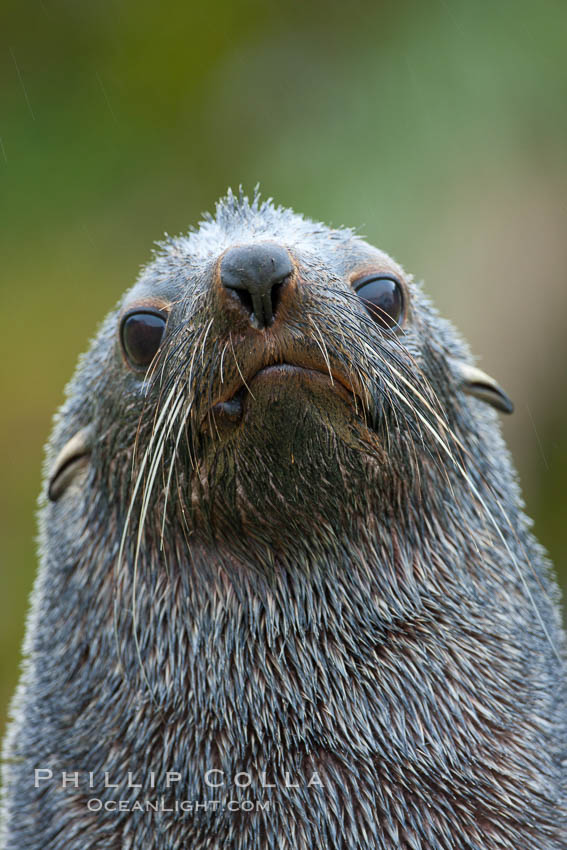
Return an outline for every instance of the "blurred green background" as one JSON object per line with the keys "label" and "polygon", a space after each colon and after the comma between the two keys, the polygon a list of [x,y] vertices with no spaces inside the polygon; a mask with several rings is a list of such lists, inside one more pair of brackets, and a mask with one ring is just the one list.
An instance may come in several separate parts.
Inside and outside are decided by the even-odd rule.
{"label": "blurred green background", "polygon": [[16,681],[27,600],[35,570],[35,499],[39,490],[43,443],[77,357],[100,321],[149,258],[153,239],[187,229],[230,185],[251,191],[256,183],[279,202],[331,223],[353,225],[426,283],[440,308],[463,330],[485,369],[497,377],[516,402],[516,414],[503,424],[518,465],[529,510],[539,536],[555,560],[562,583],[567,584],[566,466],[567,154],[567,4],[562,0],[461,0],[345,2],[222,2],[150,3],[145,0],[102,0],[86,3],[55,0],[3,2],[0,21],[0,233],[2,414],[0,424],[3,481],[0,494],[0,724]]}

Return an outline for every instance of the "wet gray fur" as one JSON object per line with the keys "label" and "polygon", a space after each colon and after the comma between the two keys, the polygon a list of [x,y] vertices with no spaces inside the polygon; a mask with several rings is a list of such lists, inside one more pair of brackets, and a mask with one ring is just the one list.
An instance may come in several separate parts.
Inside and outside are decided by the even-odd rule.
{"label": "wet gray fur", "polygon": [[[58,501],[41,500],[40,563],[25,640],[25,660],[5,748],[2,848],[9,850],[148,850],[371,848],[378,850],[558,850],[567,846],[565,641],[560,624],[557,588],[544,552],[530,532],[514,470],[493,408],[462,391],[453,363],[473,361],[465,345],[402,268],[347,229],[330,229],[270,203],[229,194],[194,232],[163,242],[133,288],[106,318],[70,383],[47,450],[46,482],[60,449],[82,428],[92,428],[91,455]],[[300,281],[277,343],[328,359],[360,388],[350,406],[334,393],[298,384],[292,392],[248,399],[246,426],[220,432],[211,418],[211,406],[255,346],[268,337],[232,325],[214,281],[219,258],[229,246],[264,240],[284,244],[297,264]],[[150,296],[172,304],[164,344],[147,379],[127,367],[120,346],[118,327],[122,310]],[[403,332],[382,332],[348,283],[354,269],[385,267],[402,278],[410,298]],[[203,809],[191,812],[88,812],[88,799],[142,801],[159,797],[171,808],[176,800],[268,801],[267,810]],[[62,771],[80,771],[81,787],[61,789]],[[209,789],[204,774],[211,768],[223,771],[225,786]],[[55,780],[34,787],[34,768],[51,769]],[[165,789],[165,771],[179,771],[183,781]],[[245,789],[234,784],[238,772],[249,772],[253,783]],[[127,788],[129,770],[142,788]],[[95,774],[95,789],[86,785],[87,770]],[[119,789],[102,787],[104,772]]]}

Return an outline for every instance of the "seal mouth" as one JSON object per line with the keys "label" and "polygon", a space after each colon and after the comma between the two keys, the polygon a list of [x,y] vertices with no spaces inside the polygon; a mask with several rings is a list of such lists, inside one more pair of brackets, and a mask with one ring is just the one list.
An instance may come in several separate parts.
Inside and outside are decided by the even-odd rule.
{"label": "seal mouth", "polygon": [[348,376],[329,362],[318,362],[314,357],[305,357],[256,363],[244,373],[239,373],[239,379],[222,387],[223,391],[217,399],[207,410],[201,421],[201,429],[209,431],[210,413],[214,416],[215,423],[221,423],[227,426],[234,426],[241,421],[245,404],[255,397],[255,390],[274,388],[300,382],[309,386],[323,388],[339,397],[366,420],[365,407],[362,401],[362,389],[355,385],[355,376]]}
{"label": "seal mouth", "polygon": [[352,402],[354,398],[354,390],[333,375],[332,371],[326,371],[292,363],[284,362],[262,367],[247,382],[252,395],[252,388],[259,383],[282,384],[291,379],[297,379],[304,380],[310,383],[326,384],[330,386],[348,402]]}

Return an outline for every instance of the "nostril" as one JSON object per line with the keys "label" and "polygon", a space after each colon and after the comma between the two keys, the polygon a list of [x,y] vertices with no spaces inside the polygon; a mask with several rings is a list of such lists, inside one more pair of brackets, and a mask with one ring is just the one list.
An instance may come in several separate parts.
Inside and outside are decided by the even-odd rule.
{"label": "nostril", "polygon": [[271,295],[272,315],[275,316],[280,303],[283,289],[290,279],[290,275],[286,275],[283,279],[275,283],[272,287],[270,295]]}
{"label": "nostril", "polygon": [[251,314],[254,312],[254,308],[252,298],[248,290],[242,289],[231,288],[230,292],[233,298],[240,302],[240,303],[249,314]]}

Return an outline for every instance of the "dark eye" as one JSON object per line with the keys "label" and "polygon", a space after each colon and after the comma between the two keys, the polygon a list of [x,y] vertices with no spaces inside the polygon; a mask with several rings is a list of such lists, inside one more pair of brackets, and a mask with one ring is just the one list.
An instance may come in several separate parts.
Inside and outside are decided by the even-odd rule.
{"label": "dark eye", "polygon": [[356,285],[356,292],[363,302],[370,315],[378,325],[386,329],[391,329],[399,325],[403,319],[404,303],[404,297],[402,288],[398,281],[389,277],[370,276],[361,279]]}
{"label": "dark eye", "polygon": [[163,337],[166,324],[166,318],[158,312],[134,311],[123,317],[121,328],[121,340],[124,351],[131,365],[138,368],[148,367],[157,352]]}

